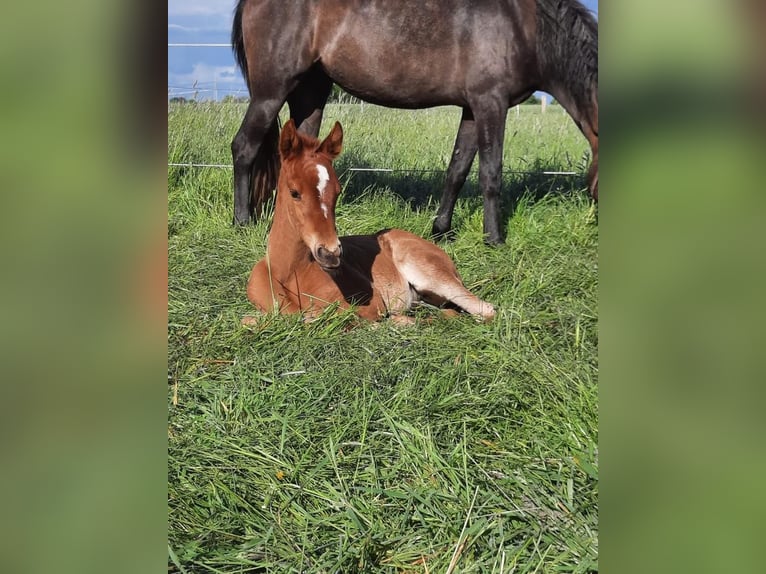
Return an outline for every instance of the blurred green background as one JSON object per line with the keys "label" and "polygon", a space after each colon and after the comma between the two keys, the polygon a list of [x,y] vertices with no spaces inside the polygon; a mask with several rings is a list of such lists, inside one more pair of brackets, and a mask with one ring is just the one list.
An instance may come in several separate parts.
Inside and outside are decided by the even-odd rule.
{"label": "blurred green background", "polygon": [[[165,568],[166,496],[166,312],[165,295],[166,221],[163,39],[166,24],[163,5],[153,14],[142,2],[44,1],[7,6],[0,29],[0,122],[2,137],[0,148],[2,279],[0,291],[0,412],[2,467],[0,474],[0,572],[155,572]],[[152,49],[152,62],[142,56]]]}
{"label": "blurred green background", "polygon": [[[166,568],[166,433],[164,255],[166,236],[164,71],[164,4],[79,0],[7,6],[0,36],[3,209],[1,219],[3,277],[0,305],[2,495],[0,569],[4,572],[150,572]],[[605,128],[600,157],[601,325],[601,566],[605,572],[748,572],[760,569],[758,521],[766,511],[763,402],[764,228],[762,92],[755,91],[763,69],[759,2],[648,1],[601,5],[601,123]]]}
{"label": "blurred green background", "polygon": [[757,71],[762,64],[755,47],[753,6],[742,2],[646,2],[603,5],[600,15],[601,124],[605,129],[601,144],[600,265],[600,344],[601,566],[605,572],[745,572],[762,570],[757,523],[766,509],[762,482],[765,475],[762,342],[764,269],[763,134],[756,131],[763,104],[755,92]]}

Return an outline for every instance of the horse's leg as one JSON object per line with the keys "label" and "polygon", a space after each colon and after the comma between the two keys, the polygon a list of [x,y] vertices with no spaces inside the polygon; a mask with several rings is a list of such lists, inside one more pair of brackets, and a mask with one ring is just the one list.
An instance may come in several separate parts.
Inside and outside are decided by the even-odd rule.
{"label": "horse's leg", "polygon": [[231,144],[233,164],[234,190],[234,214],[233,223],[241,225],[249,223],[255,207],[252,195],[251,184],[251,179],[254,163],[266,136],[270,135],[269,130],[275,129],[274,123],[284,100],[284,96],[271,94],[267,96],[253,94],[249,105],[241,125]]}
{"label": "horse's leg", "polygon": [[479,181],[484,201],[483,229],[485,243],[492,245],[501,245],[505,240],[501,234],[499,200],[502,181],[502,159],[505,122],[508,106],[507,99],[494,95],[481,100],[473,108],[476,123],[476,127],[479,150]]}
{"label": "horse's leg", "polygon": [[597,204],[598,200],[598,133],[594,130],[592,126],[589,126],[583,130],[590,144],[592,152],[592,161],[589,169],[587,173],[587,181],[591,197]]}
{"label": "horse's leg", "polygon": [[445,187],[432,228],[432,235],[436,238],[442,238],[450,231],[453,213],[458,195],[465,182],[478,149],[478,142],[475,122],[470,108],[463,108],[461,120],[447,172]]}
{"label": "horse's leg", "polygon": [[313,137],[318,137],[325,105],[332,89],[333,81],[318,67],[314,67],[305,74],[296,88],[292,91],[287,100],[290,110],[290,115],[299,130]]}

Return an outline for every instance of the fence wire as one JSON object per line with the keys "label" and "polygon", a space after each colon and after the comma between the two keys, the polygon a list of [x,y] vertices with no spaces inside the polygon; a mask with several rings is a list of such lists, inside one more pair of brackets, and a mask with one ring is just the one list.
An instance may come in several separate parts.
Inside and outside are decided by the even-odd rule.
{"label": "fence wire", "polygon": [[[350,172],[370,172],[393,173],[447,173],[446,169],[399,168],[363,168],[351,167],[344,170],[341,175]],[[570,171],[529,171],[523,170],[503,169],[503,173],[509,174],[532,175],[571,176],[577,176],[580,172]],[[230,164],[196,163],[167,163],[168,167],[207,168],[214,168],[231,169],[234,167]]]}

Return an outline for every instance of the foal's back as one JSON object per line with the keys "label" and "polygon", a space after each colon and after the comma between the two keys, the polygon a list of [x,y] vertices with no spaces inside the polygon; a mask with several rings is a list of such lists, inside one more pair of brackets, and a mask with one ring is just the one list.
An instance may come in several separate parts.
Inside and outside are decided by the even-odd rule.
{"label": "foal's back", "polygon": [[435,244],[407,231],[396,229],[387,229],[372,235],[343,237],[344,263],[341,267],[341,273],[334,279],[342,291],[349,291],[368,281],[372,301],[378,301],[381,306],[376,311],[381,314],[403,314],[415,303],[421,301],[438,306],[449,303],[467,312],[488,320],[493,319],[495,312],[493,306],[477,297],[465,288],[453,262],[447,254]]}

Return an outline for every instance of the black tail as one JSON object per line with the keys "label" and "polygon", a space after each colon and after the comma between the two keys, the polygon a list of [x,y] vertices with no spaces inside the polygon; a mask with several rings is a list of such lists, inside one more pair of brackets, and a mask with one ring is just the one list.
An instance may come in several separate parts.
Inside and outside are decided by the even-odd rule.
{"label": "black tail", "polygon": [[271,198],[273,193],[277,186],[280,167],[280,159],[278,149],[280,127],[279,118],[277,117],[264,137],[254,162],[251,175],[251,193],[253,210],[256,217],[260,216],[266,201]]}
{"label": "black tail", "polygon": [[598,87],[598,26],[596,20],[589,10],[576,0],[537,0],[537,51],[541,74],[544,82],[556,82],[570,93],[576,106],[583,110],[593,110]]}
{"label": "black tail", "polygon": [[247,58],[246,57],[242,29],[242,13],[244,5],[247,0],[239,0],[235,10],[234,15],[231,36],[231,44],[235,59],[242,73],[249,90],[250,88],[248,74]]}

